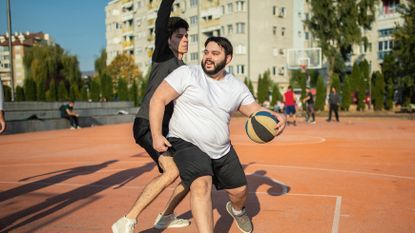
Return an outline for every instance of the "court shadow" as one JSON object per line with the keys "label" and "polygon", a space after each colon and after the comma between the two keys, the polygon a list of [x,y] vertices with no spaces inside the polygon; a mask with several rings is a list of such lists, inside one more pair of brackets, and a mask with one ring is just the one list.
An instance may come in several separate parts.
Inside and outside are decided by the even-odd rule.
{"label": "court shadow", "polygon": [[[248,184],[248,192],[249,192],[246,204],[246,208],[251,219],[257,215],[261,211],[261,206],[259,201],[258,194],[263,193],[258,191],[260,187],[264,185],[269,186],[267,190],[267,194],[271,196],[278,196],[286,194],[290,191],[290,187],[267,176],[265,170],[258,170],[253,173],[246,175],[247,180]],[[226,210],[225,206],[229,199],[227,195],[224,191],[218,191],[213,197],[213,207],[218,211],[220,216],[218,220],[215,225],[215,230],[214,232],[218,233],[229,232],[231,227],[233,223],[233,219]],[[250,164],[246,165],[243,165],[244,169]]]}
{"label": "court shadow", "polygon": [[84,166],[77,167],[59,170],[42,174],[29,177],[19,180],[19,182],[25,182],[29,180],[50,175],[57,174],[57,175],[52,176],[39,180],[16,187],[5,191],[0,192],[0,202],[20,196],[52,185],[63,182],[77,176],[83,176],[91,174],[96,172],[108,166],[113,163],[117,162],[119,160],[110,160],[100,164]]}
{"label": "court shadow", "polygon": [[[43,218],[79,201],[87,201],[92,198],[96,198],[96,195],[105,190],[112,187],[115,189],[119,188],[141,175],[152,170],[155,166],[153,162],[149,162],[141,167],[124,170],[111,175],[94,182],[65,193],[51,197],[38,204],[29,207],[25,209],[8,215],[0,219],[0,227],[1,233],[9,232],[23,226]],[[30,217],[12,226],[12,224],[18,220],[21,220],[29,216]],[[88,205],[82,205],[83,208]]]}

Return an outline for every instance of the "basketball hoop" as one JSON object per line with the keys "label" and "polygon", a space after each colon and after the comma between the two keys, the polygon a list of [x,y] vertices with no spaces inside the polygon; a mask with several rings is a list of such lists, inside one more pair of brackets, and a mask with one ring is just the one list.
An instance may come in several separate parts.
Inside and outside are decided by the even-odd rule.
{"label": "basketball hoop", "polygon": [[306,73],[307,68],[307,64],[302,64],[298,65],[300,66],[301,73]]}

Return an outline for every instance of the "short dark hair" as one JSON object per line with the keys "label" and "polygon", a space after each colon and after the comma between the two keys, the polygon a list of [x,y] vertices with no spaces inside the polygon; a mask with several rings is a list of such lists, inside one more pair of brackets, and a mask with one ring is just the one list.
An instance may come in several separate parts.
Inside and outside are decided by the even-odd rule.
{"label": "short dark hair", "polygon": [[169,34],[169,37],[171,37],[175,31],[181,28],[185,28],[187,32],[189,28],[189,24],[182,18],[178,17],[170,17],[168,23],[167,29]]}
{"label": "short dark hair", "polygon": [[225,50],[225,56],[230,55],[232,58],[233,54],[233,47],[231,43],[227,38],[218,36],[218,37],[213,36],[215,37],[210,37],[206,40],[205,44],[205,48],[206,47],[208,43],[213,42],[217,43],[217,44]]}

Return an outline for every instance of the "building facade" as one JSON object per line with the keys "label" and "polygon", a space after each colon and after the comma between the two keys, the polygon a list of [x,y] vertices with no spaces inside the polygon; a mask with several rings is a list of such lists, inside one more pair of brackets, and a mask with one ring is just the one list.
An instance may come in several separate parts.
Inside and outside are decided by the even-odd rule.
{"label": "building facade", "polygon": [[[259,1],[245,0],[176,0],[173,7],[172,16],[179,16],[187,20],[190,26],[189,31],[189,53],[184,57],[187,64],[200,64],[205,39],[211,36],[224,36],[231,40],[234,47],[234,57],[227,69],[242,80],[246,77],[251,79],[255,85],[259,75],[269,70],[273,81],[278,82],[281,88],[288,85],[290,72],[287,68],[287,50],[293,48],[298,49],[313,48],[318,46],[303,22],[311,16],[311,9],[308,0],[263,0]],[[133,55],[140,70],[146,73],[151,65],[151,57],[154,47],[154,25],[159,5],[162,0],[113,0],[106,6],[106,27],[108,64],[114,59],[117,54],[126,53]],[[377,7],[378,11],[372,30],[363,32],[369,39],[369,46],[355,46],[351,57],[350,64],[359,59],[367,59],[371,64],[372,71],[379,70],[384,55],[391,51],[393,44],[391,34],[396,23],[402,20],[396,10],[400,0],[381,0]]]}
{"label": "building facade", "polygon": [[49,35],[41,32],[37,33],[19,33],[17,32],[11,36],[7,33],[3,35],[0,35],[0,77],[4,85],[11,86],[11,77],[10,73],[11,69],[11,63],[9,45],[9,39],[12,39],[13,52],[12,56],[13,60],[14,82],[14,86],[23,86],[24,82],[25,74],[25,69],[23,59],[24,59],[25,49],[30,47],[37,46],[43,44],[49,44],[53,43]]}

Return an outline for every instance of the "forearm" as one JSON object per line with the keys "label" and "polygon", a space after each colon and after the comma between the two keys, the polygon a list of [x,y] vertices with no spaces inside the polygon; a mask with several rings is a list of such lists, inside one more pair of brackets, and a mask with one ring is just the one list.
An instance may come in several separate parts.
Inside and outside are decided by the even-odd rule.
{"label": "forearm", "polygon": [[165,104],[162,100],[158,99],[152,98],[150,102],[149,120],[152,137],[153,139],[162,135],[162,122],[165,110]]}

